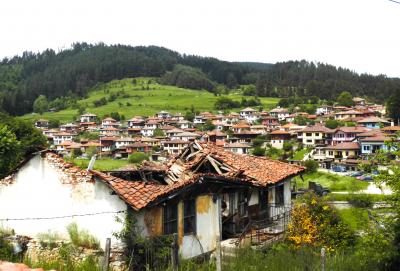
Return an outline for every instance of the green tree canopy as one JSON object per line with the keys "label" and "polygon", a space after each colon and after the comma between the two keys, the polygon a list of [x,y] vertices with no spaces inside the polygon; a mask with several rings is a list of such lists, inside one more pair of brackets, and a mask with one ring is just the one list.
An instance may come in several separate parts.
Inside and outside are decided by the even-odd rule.
{"label": "green tree canopy", "polygon": [[9,130],[7,126],[0,124],[0,179],[2,178],[11,170],[16,166],[21,156],[20,142],[17,139],[14,133],[10,130]]}
{"label": "green tree canopy", "polygon": [[47,99],[44,95],[40,95],[34,102],[33,107],[33,111],[37,113],[42,114],[47,111],[48,111],[49,107],[49,104]]}
{"label": "green tree canopy", "polygon": [[399,122],[400,118],[400,89],[397,89],[395,93],[388,98],[386,105],[386,109],[388,113],[388,116],[394,120],[399,126],[400,124]]}
{"label": "green tree canopy", "polygon": [[352,95],[347,91],[344,91],[338,96],[337,101],[339,105],[346,106],[348,107],[353,105],[354,104],[352,99]]}

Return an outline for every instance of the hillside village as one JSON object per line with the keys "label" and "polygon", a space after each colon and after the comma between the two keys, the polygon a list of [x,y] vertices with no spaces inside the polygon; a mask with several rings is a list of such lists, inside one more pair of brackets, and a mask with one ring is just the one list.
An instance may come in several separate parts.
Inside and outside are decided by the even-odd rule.
{"label": "hillside village", "polygon": [[[50,189],[43,180],[53,183],[53,197],[60,198],[49,211],[41,206],[47,203],[43,195],[43,202],[38,202],[27,208],[19,209],[7,215],[13,217],[27,217],[39,211],[41,217],[52,217],[56,213],[69,219],[55,223],[51,229],[44,224],[22,224],[12,219],[5,225],[19,233],[39,237],[45,229],[61,232],[73,222],[82,226],[98,240],[96,248],[104,246],[104,239],[122,230],[121,224],[115,222],[115,214],[123,221],[125,212],[134,217],[136,233],[144,238],[161,238],[165,236],[175,236],[176,252],[184,259],[214,255],[219,247],[228,254],[247,244],[258,247],[274,243],[285,238],[290,219],[293,214],[293,203],[298,194],[302,194],[307,186],[319,196],[325,196],[333,190],[347,193],[354,184],[360,189],[365,189],[374,177],[373,169],[363,167],[375,153],[388,150],[387,141],[397,142],[400,126],[393,126],[393,121],[385,117],[385,106],[367,103],[364,99],[355,97],[352,107],[319,105],[314,114],[299,111],[297,107],[287,108],[278,106],[268,111],[248,107],[237,112],[223,113],[197,112],[190,121],[179,113],[173,114],[163,110],[152,116],[135,116],[125,121],[86,112],[81,115],[77,122],[62,124],[58,127],[50,128],[50,121],[43,119],[36,120],[35,125],[47,139],[49,148],[29,161],[17,173],[3,179],[3,199],[12,198],[6,204],[15,204],[22,192],[13,192],[12,187],[31,183],[28,176],[36,174],[35,183],[31,189],[37,190],[37,196]],[[112,236],[111,265],[115,270],[124,270],[126,263],[123,259],[123,250],[118,239]],[[77,214],[85,210],[89,213],[106,210],[107,215],[95,218],[75,217],[68,208],[61,211],[64,205],[71,205]],[[318,175],[312,175],[317,169],[333,173],[320,177],[334,180],[329,188],[318,185]],[[34,241],[29,243],[27,250],[28,255],[35,255],[44,249]],[[97,227],[97,218],[101,220],[106,227]],[[335,182],[341,182],[344,186],[340,188],[334,188]],[[70,185],[71,191],[66,195],[64,185]],[[298,187],[304,181],[303,175],[307,182],[304,188]],[[147,260],[142,260],[142,264],[150,264]],[[40,169],[40,175],[34,171]]]}
{"label": "hillside village", "polygon": [[[286,108],[278,107],[269,111],[261,111],[251,108],[244,108],[238,113],[232,112],[228,114],[204,112],[197,114],[192,121],[186,120],[182,114],[173,114],[162,110],[152,117],[134,116],[125,122],[118,121],[110,117],[102,118],[89,112],[80,116],[79,122],[64,124],[55,129],[48,129],[49,122],[43,118],[35,122],[35,126],[41,129],[48,140],[52,149],[61,155],[87,158],[95,154],[102,158],[126,159],[135,152],[145,153],[151,161],[163,161],[179,153],[194,141],[211,142],[225,150],[240,154],[264,155],[266,148],[267,154],[287,152],[275,158],[293,163],[300,164],[306,160],[315,160],[321,168],[332,169],[338,171],[357,170],[359,164],[368,159],[369,155],[386,148],[385,142],[396,138],[396,133],[400,130],[400,126],[393,126],[393,121],[385,118],[385,106],[367,103],[364,99],[355,97],[353,107],[321,105],[317,107],[315,114],[297,112],[296,108],[291,112]],[[336,122],[336,128],[328,128],[326,122]],[[304,120],[302,125],[295,123],[298,118]],[[302,149],[303,156],[295,155]],[[90,139],[84,137],[89,134]],[[86,153],[90,149],[90,156]]]}

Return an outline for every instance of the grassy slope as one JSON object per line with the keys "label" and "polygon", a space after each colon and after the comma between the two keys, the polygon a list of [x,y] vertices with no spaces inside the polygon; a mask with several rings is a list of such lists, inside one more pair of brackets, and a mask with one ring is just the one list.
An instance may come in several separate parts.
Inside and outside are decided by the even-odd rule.
{"label": "grassy slope", "polygon": [[314,181],[320,184],[325,187],[327,187],[332,191],[356,191],[363,190],[367,188],[369,184],[367,182],[361,181],[353,177],[343,176],[332,174],[320,172],[312,173],[304,174],[303,177],[304,181],[299,177],[293,178],[297,181],[298,187],[308,187],[308,181]]}
{"label": "grassy slope", "polygon": [[367,228],[369,221],[368,213],[367,210],[360,208],[351,207],[346,209],[337,210],[338,213],[345,223],[349,225],[351,229],[358,231],[360,230],[364,230]]}
{"label": "grassy slope", "polygon": [[293,158],[293,160],[297,160],[299,161],[303,159],[305,155],[305,154],[309,152],[309,150],[304,148],[305,149],[302,149],[298,151],[295,152]]}
{"label": "grassy slope", "polygon": [[[132,85],[132,79],[128,79],[117,80],[101,85],[90,90],[88,99],[79,100],[79,104],[86,105],[87,112],[98,114],[100,116],[114,112],[118,112],[124,114],[126,118],[130,118],[136,115],[149,116],[154,114],[162,110],[166,110],[173,113],[178,112],[184,113],[193,105],[196,111],[214,111],[214,104],[218,97],[210,92],[178,88],[174,86],[167,86],[154,83],[149,85],[150,90],[142,90],[142,83],[146,87],[146,83],[149,78],[137,78],[137,85]],[[70,122],[74,116],[78,115],[77,109],[68,109],[53,113],[47,112],[41,116],[37,114],[27,114],[21,118],[35,120],[40,118],[53,119],[58,119],[62,122]],[[94,108],[93,101],[98,100],[103,97],[109,97],[110,93],[115,93],[121,90],[124,90],[132,97],[126,98],[119,97],[114,101],[100,107]],[[267,109],[273,108],[279,100],[278,98],[260,98],[264,108]],[[237,93],[227,95],[234,100],[241,100],[244,96]],[[128,101],[133,106],[125,106]],[[122,108],[118,102],[123,104]]]}
{"label": "grassy slope", "polygon": [[[129,164],[127,160],[107,159],[96,159],[94,166],[94,169],[97,170],[105,171],[110,170],[115,170],[125,166]],[[87,169],[88,165],[90,161],[89,159],[73,159],[75,160],[69,162],[73,162],[76,166],[78,166],[83,169]]]}

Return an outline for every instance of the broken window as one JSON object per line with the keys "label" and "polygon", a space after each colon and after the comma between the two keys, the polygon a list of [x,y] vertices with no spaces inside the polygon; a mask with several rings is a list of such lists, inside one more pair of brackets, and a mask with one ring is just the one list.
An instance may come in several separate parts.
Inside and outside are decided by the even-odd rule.
{"label": "broken window", "polygon": [[247,216],[247,193],[245,192],[239,192],[238,207],[239,215],[242,216]]}
{"label": "broken window", "polygon": [[265,211],[267,209],[268,203],[268,191],[266,190],[259,190],[259,207],[261,211]]}
{"label": "broken window", "polygon": [[184,201],[184,234],[196,234],[196,200],[194,199],[189,199]]}
{"label": "broken window", "polygon": [[283,205],[284,203],[284,186],[282,185],[278,186],[276,186],[275,189],[275,204],[278,205]]}
{"label": "broken window", "polygon": [[177,233],[178,223],[177,224],[178,218],[178,212],[177,205],[176,203],[174,204],[169,204],[165,206],[164,205],[163,214],[163,228],[164,234],[170,234]]}

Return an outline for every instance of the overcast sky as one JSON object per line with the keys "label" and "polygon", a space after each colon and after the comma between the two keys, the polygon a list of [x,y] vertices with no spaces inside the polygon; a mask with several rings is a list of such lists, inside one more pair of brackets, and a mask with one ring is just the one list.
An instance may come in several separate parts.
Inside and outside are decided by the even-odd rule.
{"label": "overcast sky", "polygon": [[36,52],[49,48],[57,50],[68,47],[74,42],[83,41],[94,43],[102,41],[107,44],[154,45],[163,46],[184,53],[215,57],[230,61],[252,61],[274,63],[278,61],[307,59],[311,61],[318,61],[349,68],[356,71],[400,77],[400,5],[386,0],[245,0],[241,1],[203,0],[192,1],[188,0],[112,0],[108,1],[96,0],[0,0],[0,57],[11,56],[27,50]]}

